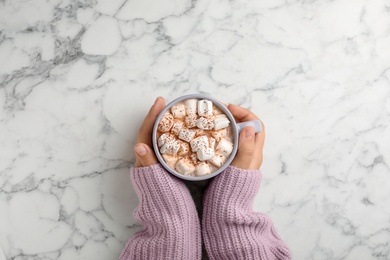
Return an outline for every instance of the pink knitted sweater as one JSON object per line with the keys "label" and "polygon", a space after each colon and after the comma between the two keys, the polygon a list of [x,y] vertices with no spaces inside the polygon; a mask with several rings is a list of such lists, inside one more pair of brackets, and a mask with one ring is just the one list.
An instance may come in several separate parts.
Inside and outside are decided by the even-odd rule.
{"label": "pink knitted sweater", "polygon": [[[252,203],[261,183],[261,172],[257,170],[243,170],[230,166],[226,170],[212,180],[204,196],[202,224],[202,235],[208,255],[210,259],[227,260],[233,259],[248,260],[252,259],[261,260],[280,260],[291,259],[291,254],[288,248],[278,235],[268,215],[252,211]],[[135,217],[144,228],[136,233],[130,238],[121,255],[119,260],[139,259],[152,260],[156,259],[183,260],[201,260],[201,229],[195,206],[191,196],[184,183],[166,171],[159,164],[147,167],[131,168],[131,180],[141,202],[134,212]]]}

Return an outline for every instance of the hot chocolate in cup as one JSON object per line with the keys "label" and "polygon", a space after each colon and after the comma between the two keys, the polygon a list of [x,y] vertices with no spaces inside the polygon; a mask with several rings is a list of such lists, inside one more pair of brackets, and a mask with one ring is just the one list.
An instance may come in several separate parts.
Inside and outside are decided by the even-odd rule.
{"label": "hot chocolate in cup", "polygon": [[230,165],[237,152],[238,146],[239,134],[244,127],[252,126],[257,134],[262,131],[260,120],[254,120],[240,123],[236,123],[234,117],[227,108],[218,100],[206,94],[190,94],[178,98],[170,102],[160,113],[155,122],[152,135],[153,146],[156,156],[163,167],[172,174],[182,179],[193,181],[198,181],[208,179],[217,175]]}

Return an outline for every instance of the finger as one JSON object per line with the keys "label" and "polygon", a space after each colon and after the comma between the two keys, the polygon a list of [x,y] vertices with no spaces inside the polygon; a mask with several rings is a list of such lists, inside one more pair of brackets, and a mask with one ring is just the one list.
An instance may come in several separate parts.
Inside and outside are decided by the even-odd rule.
{"label": "finger", "polygon": [[158,97],[155,101],[155,102],[149,111],[142,124],[139,130],[137,142],[140,143],[144,143],[150,146],[152,146],[151,139],[152,132],[155,121],[159,113],[162,111],[166,104],[165,99],[162,97]]}
{"label": "finger", "polygon": [[249,110],[239,106],[237,106],[233,104],[229,104],[228,107],[229,110],[238,122],[241,122],[253,120],[258,120],[259,118],[253,113]]}
{"label": "finger", "polygon": [[135,145],[134,149],[136,156],[136,167],[148,166],[153,165],[158,163],[157,159],[154,153],[151,148],[147,145],[143,143],[139,143]]}
{"label": "finger", "polygon": [[254,128],[252,127],[245,127],[241,132],[239,138],[239,145],[237,154],[231,165],[242,169],[253,169],[252,162],[255,151],[255,135]]}

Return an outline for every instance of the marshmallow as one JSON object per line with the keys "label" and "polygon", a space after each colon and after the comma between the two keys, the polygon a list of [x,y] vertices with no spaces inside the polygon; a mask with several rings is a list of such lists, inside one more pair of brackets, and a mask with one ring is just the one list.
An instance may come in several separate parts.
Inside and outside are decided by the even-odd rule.
{"label": "marshmallow", "polygon": [[172,114],[171,114],[168,112],[166,112],[159,123],[158,128],[159,131],[164,133],[169,131],[171,128],[173,124],[174,120]]}
{"label": "marshmallow", "polygon": [[196,114],[197,110],[197,106],[198,100],[196,99],[188,99],[184,101],[185,107],[185,108],[187,115]]}
{"label": "marshmallow", "polygon": [[218,143],[217,147],[216,148],[216,152],[220,153],[227,157],[230,155],[233,149],[233,143],[228,140],[224,138],[222,138]]}
{"label": "marshmallow", "polygon": [[171,129],[171,132],[176,135],[178,135],[180,131],[183,127],[183,123],[184,124],[182,121],[178,121],[178,119],[176,122],[175,120]]}
{"label": "marshmallow", "polygon": [[223,113],[218,107],[214,105],[213,108],[213,115],[216,115],[223,114]]}
{"label": "marshmallow", "polygon": [[209,147],[214,149],[215,147],[216,140],[214,138],[210,137],[209,140]]}
{"label": "marshmallow", "polygon": [[183,128],[183,129],[180,130],[178,138],[187,142],[190,142],[194,137],[196,133],[196,131]]}
{"label": "marshmallow", "polygon": [[212,116],[213,109],[213,105],[211,101],[207,100],[199,100],[198,103],[198,115],[201,116],[208,117]]}
{"label": "marshmallow", "polygon": [[202,117],[200,117],[197,121],[197,127],[204,130],[210,130],[214,128],[214,122],[212,120]]}
{"label": "marshmallow", "polygon": [[170,168],[175,169],[176,164],[179,158],[176,156],[171,155],[167,154],[162,154],[162,156],[164,160]]}
{"label": "marshmallow", "polygon": [[217,171],[220,167],[216,167],[216,166],[210,163],[209,166],[211,170],[211,172],[213,172]]}
{"label": "marshmallow", "polygon": [[169,133],[163,133],[159,138],[157,143],[160,148],[160,153],[165,154],[165,153],[168,154],[176,155],[178,151],[180,148],[180,144],[178,140],[171,134]]}
{"label": "marshmallow", "polygon": [[209,162],[218,167],[220,167],[225,163],[227,158],[223,154],[215,153],[213,157],[209,161]]}
{"label": "marshmallow", "polygon": [[172,140],[174,141],[167,141],[160,149],[160,153],[165,154],[165,153],[167,154],[176,155],[179,149],[180,149],[180,145],[178,141],[176,140]]}
{"label": "marshmallow", "polygon": [[174,118],[178,118],[181,119],[185,116],[186,110],[185,105],[181,102],[180,102],[176,104],[171,107],[171,112]]}
{"label": "marshmallow", "polygon": [[187,158],[183,158],[179,160],[178,161],[176,164],[176,170],[180,173],[186,175],[193,175],[191,174],[195,171],[195,167],[193,163]]}
{"label": "marshmallow", "polygon": [[191,128],[196,127],[197,123],[197,115],[195,114],[190,114],[186,116],[184,120],[187,127],[187,128]]}
{"label": "marshmallow", "polygon": [[214,123],[214,129],[217,130],[224,128],[227,128],[225,127],[229,126],[230,122],[226,115],[224,114],[219,115],[215,116]]}
{"label": "marshmallow", "polygon": [[227,136],[227,128],[223,128],[223,129],[216,131],[212,131],[211,133],[213,137],[217,140],[221,140],[220,139]]}
{"label": "marshmallow", "polygon": [[203,148],[198,150],[197,152],[197,156],[200,161],[204,161],[212,159],[212,158],[214,155],[214,149],[207,147],[203,147]]}
{"label": "marshmallow", "polygon": [[196,152],[200,149],[204,147],[208,147],[209,145],[209,141],[207,136],[203,135],[204,136],[200,136],[194,139],[190,142],[192,152]]}
{"label": "marshmallow", "polygon": [[158,139],[157,143],[158,147],[160,147],[164,144],[165,144],[167,137],[167,133],[166,135],[165,133],[161,135]]}
{"label": "marshmallow", "polygon": [[233,142],[233,138],[234,139],[232,127],[229,126],[229,127],[223,129],[226,129],[226,136],[224,138],[232,142]]}
{"label": "marshmallow", "polygon": [[206,162],[201,162],[195,166],[195,175],[197,176],[201,176],[206,175],[212,172],[211,171],[209,164]]}
{"label": "marshmallow", "polygon": [[178,154],[178,155],[183,156],[185,156],[189,154],[190,152],[190,145],[188,143],[181,141],[180,142],[180,148]]}
{"label": "marshmallow", "polygon": [[158,138],[158,143],[157,141],[158,147],[159,147],[163,146],[167,141],[170,142],[176,139],[174,137],[172,134],[168,133],[165,133],[163,134]]}
{"label": "marshmallow", "polygon": [[192,153],[191,153],[189,157],[190,160],[195,164],[197,164],[198,160],[196,152]]}

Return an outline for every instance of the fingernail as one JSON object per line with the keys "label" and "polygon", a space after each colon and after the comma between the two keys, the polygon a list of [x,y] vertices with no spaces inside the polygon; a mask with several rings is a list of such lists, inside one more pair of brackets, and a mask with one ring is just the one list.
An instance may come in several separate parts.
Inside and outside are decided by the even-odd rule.
{"label": "fingernail", "polygon": [[135,151],[139,156],[143,156],[147,154],[147,151],[143,145],[138,145],[135,147]]}
{"label": "fingernail", "polygon": [[245,137],[248,139],[252,139],[253,138],[255,133],[254,134],[254,129],[252,127],[248,127],[248,128],[245,133]]}
{"label": "fingernail", "polygon": [[157,97],[154,103],[155,105],[157,102],[160,98],[160,95],[159,97]]}

